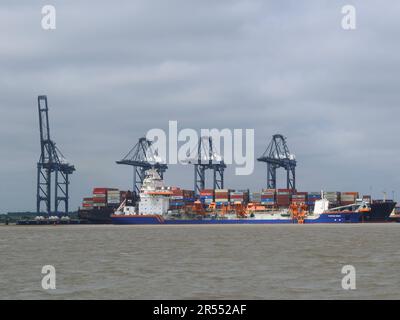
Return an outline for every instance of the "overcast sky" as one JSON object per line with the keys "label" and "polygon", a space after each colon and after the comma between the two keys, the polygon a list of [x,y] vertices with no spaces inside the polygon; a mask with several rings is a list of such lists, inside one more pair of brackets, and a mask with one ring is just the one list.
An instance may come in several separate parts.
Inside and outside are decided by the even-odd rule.
{"label": "overcast sky", "polygon": [[[78,168],[71,178],[71,210],[78,207],[82,197],[90,195],[93,187],[109,186],[126,189],[131,186],[132,168],[114,164],[151,128],[168,128],[168,120],[177,120],[180,128],[255,128],[256,157],[262,154],[273,134],[281,133],[288,138],[289,147],[297,159],[297,188],[304,191],[332,190],[371,193],[376,197],[382,197],[382,191],[400,196],[398,168],[400,159],[399,141],[400,63],[400,1],[376,1],[288,1],[187,1],[53,1],[3,1],[0,8],[0,151],[0,212],[35,209],[36,185],[36,163],[40,154],[36,95],[46,94],[49,100],[51,135],[65,155]],[[226,187],[260,189],[266,186],[266,167],[260,162],[251,176],[235,176],[233,167],[226,170]],[[193,167],[177,165],[171,166],[165,176],[167,184],[193,188]],[[341,28],[341,7],[350,3],[357,8],[357,30],[346,31]],[[57,11],[56,30],[46,31],[41,28],[41,7],[46,4],[53,4]],[[284,187],[284,181],[280,178],[279,187]]]}

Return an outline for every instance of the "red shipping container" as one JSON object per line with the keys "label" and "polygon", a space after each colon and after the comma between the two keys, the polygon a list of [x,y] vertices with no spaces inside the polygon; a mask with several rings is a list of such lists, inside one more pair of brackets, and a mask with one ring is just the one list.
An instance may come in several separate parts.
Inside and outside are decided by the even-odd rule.
{"label": "red shipping container", "polygon": [[174,189],[176,190],[172,190],[172,195],[175,196],[183,196],[184,192],[183,190],[179,189]]}
{"label": "red shipping container", "polygon": [[93,203],[105,203],[106,202],[106,198],[94,198],[93,201]]}
{"label": "red shipping container", "polygon": [[214,196],[214,190],[212,189],[205,189],[200,191],[200,195],[207,196]]}

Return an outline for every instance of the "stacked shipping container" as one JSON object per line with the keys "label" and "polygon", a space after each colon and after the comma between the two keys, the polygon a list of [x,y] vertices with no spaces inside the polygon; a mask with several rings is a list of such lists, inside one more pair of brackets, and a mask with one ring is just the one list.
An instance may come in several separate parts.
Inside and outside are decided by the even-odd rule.
{"label": "stacked shipping container", "polygon": [[[245,204],[249,202],[257,203],[267,207],[288,207],[291,203],[306,203],[312,211],[316,200],[321,199],[321,192],[297,192],[290,189],[264,189],[260,192],[255,192],[249,193],[249,190],[211,189],[200,190],[199,199],[203,204],[208,205],[215,201],[218,206],[224,204],[239,202]],[[106,207],[117,207],[125,199],[127,192],[112,188],[94,188],[92,198],[83,198],[82,207],[88,210],[95,208],[98,209]],[[171,188],[172,194],[170,200],[170,209],[178,209],[188,204],[193,203],[195,199],[195,195],[193,190],[186,190],[175,187]],[[355,203],[359,196],[359,192],[324,192],[324,196],[330,203],[330,207]],[[363,196],[364,201],[371,202],[371,195]]]}
{"label": "stacked shipping container", "polygon": [[236,190],[230,192],[230,202],[233,203],[237,202],[244,203],[248,203],[249,199],[249,194],[248,190]]}
{"label": "stacked shipping container", "polygon": [[229,196],[230,190],[226,189],[216,189],[215,192],[215,201],[217,205],[220,205],[225,204],[225,205],[229,203]]}
{"label": "stacked shipping container", "polygon": [[96,207],[106,207],[107,199],[107,188],[94,188],[93,191],[93,206]]}
{"label": "stacked shipping container", "polygon": [[349,205],[355,203],[359,196],[358,192],[341,192],[340,197],[340,201],[342,206],[347,205]]}
{"label": "stacked shipping container", "polygon": [[324,192],[324,196],[330,203],[330,207],[340,206],[340,192]]}
{"label": "stacked shipping container", "polygon": [[296,193],[292,194],[291,201],[292,203],[299,204],[307,204],[308,200],[308,193],[306,192],[294,192]]}
{"label": "stacked shipping container", "polygon": [[276,190],[274,189],[263,189],[260,196],[261,204],[267,206],[275,206],[276,204]]}
{"label": "stacked shipping container", "polygon": [[107,192],[107,205],[110,206],[119,206],[121,198],[120,193],[121,192],[117,189],[108,189]]}
{"label": "stacked shipping container", "polygon": [[255,203],[261,203],[261,192],[252,192],[250,195],[250,202]]}
{"label": "stacked shipping container", "polygon": [[290,205],[292,189],[278,189],[277,192],[276,198],[276,202],[277,206],[282,207],[287,207]]}
{"label": "stacked shipping container", "polygon": [[130,200],[132,197],[132,193],[128,191],[121,191],[115,188],[94,188],[92,194],[92,198],[83,198],[82,207],[87,210],[96,209],[100,210],[106,208],[116,208],[128,197]]}
{"label": "stacked shipping container", "polygon": [[94,188],[93,191],[93,207],[101,208],[102,207],[118,207],[121,201],[121,194],[119,190],[114,188]]}
{"label": "stacked shipping container", "polygon": [[82,207],[87,210],[92,210],[93,208],[93,198],[83,198]]}
{"label": "stacked shipping container", "polygon": [[205,190],[200,190],[199,196],[200,200],[203,204],[211,204],[213,202],[214,198],[214,190],[212,189],[203,189]]}
{"label": "stacked shipping container", "polygon": [[178,188],[172,188],[172,194],[170,198],[170,209],[179,209],[186,205],[194,202],[194,191],[192,190],[186,190]]}

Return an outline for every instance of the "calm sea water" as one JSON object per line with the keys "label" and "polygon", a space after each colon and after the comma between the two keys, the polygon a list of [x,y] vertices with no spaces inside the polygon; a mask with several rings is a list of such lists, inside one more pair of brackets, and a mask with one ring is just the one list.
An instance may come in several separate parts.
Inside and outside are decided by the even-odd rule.
{"label": "calm sea water", "polygon": [[[0,226],[0,299],[7,299],[326,299],[400,299],[400,223],[394,224],[323,225],[313,225],[161,226]],[[42,265],[53,265],[56,269],[56,290],[46,290],[41,287]],[[353,265],[356,269],[356,290],[343,290],[341,284],[343,275],[340,271],[344,265]]]}

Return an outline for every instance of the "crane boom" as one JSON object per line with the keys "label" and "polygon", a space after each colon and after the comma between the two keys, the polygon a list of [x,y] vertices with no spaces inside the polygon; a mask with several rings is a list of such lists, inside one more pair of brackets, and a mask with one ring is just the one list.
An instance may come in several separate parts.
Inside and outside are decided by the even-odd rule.
{"label": "crane boom", "polygon": [[262,156],[257,159],[258,161],[267,163],[267,184],[268,188],[272,189],[276,189],[276,170],[279,168],[283,168],[286,172],[286,181],[287,189],[295,190],[296,188],[295,170],[297,163],[294,155],[290,153],[289,149],[286,142],[286,138],[280,134],[274,134],[272,139]]}

